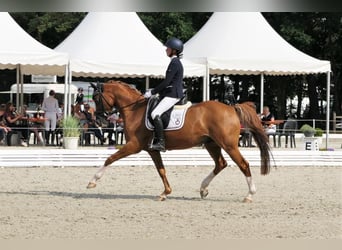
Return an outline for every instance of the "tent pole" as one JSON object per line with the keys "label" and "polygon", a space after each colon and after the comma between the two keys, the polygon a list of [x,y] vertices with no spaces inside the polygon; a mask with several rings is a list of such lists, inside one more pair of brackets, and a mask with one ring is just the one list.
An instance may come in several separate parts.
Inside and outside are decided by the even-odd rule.
{"label": "tent pole", "polygon": [[150,87],[150,81],[148,80],[150,80],[149,76],[146,76],[145,81],[145,90],[149,89]]}
{"label": "tent pole", "polygon": [[203,79],[203,101],[207,101],[210,100],[210,76],[208,63],[207,61],[206,68],[206,74],[204,78]]}
{"label": "tent pole", "polygon": [[[24,76],[21,71],[20,69],[20,105],[19,105],[21,113],[20,111],[21,115],[23,111],[24,99],[24,88],[23,90],[24,86],[23,88],[24,80]],[[20,68],[22,67],[20,66],[19,66]]]}
{"label": "tent pole", "polygon": [[328,149],[329,143],[329,139],[330,121],[330,80],[331,82],[330,76],[330,72],[327,72],[327,97],[326,120],[326,149]]}
{"label": "tent pole", "polygon": [[260,92],[260,113],[262,113],[264,105],[264,73],[261,73]]}
{"label": "tent pole", "polygon": [[67,114],[67,113],[69,109],[67,101],[67,94],[68,92],[67,93],[68,78],[69,80],[68,75],[68,65],[69,65],[68,63],[65,67],[65,71],[64,86],[64,106],[63,117],[66,118]]}
{"label": "tent pole", "polygon": [[69,92],[71,92],[72,76],[72,72],[70,68],[70,62],[69,60],[68,67],[68,105],[67,114],[70,115],[71,115],[71,104],[72,106],[71,97],[71,93]]}
{"label": "tent pole", "polygon": [[206,101],[206,88],[207,76],[206,74],[203,78],[202,87],[203,88],[202,91],[202,101]]}
{"label": "tent pole", "polygon": [[20,74],[20,66],[21,65],[17,64],[16,71],[16,81],[17,85],[16,98],[16,107],[20,106],[19,105],[19,90]]}

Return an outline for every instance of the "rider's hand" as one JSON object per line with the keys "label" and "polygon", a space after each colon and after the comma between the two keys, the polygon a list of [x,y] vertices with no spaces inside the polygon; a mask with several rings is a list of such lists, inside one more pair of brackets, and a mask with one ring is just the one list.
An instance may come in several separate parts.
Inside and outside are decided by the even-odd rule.
{"label": "rider's hand", "polygon": [[145,92],[144,97],[146,98],[150,98],[152,95],[151,90],[149,90]]}

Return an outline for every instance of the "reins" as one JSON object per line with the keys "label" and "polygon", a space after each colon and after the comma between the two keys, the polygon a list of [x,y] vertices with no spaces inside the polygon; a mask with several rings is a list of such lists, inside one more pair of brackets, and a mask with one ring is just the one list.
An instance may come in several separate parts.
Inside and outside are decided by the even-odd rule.
{"label": "reins", "polygon": [[[139,101],[143,101],[146,99],[144,98],[140,99],[138,99],[138,100],[134,102],[129,104],[122,107],[117,107],[122,110],[126,108],[136,104],[139,103],[141,102]],[[142,96],[144,95],[139,95]]]}
{"label": "reins", "polygon": [[[97,88],[96,89],[98,94],[100,95],[99,102],[103,111],[104,111],[104,110],[103,99],[109,107],[112,107],[108,100],[106,98],[103,94],[102,91]],[[137,99],[139,100],[135,101],[134,102],[129,104],[122,107],[117,106],[118,109],[122,110],[129,107],[134,105],[140,102],[145,100],[145,98],[141,98],[143,99]],[[143,96],[142,93],[139,97]]]}

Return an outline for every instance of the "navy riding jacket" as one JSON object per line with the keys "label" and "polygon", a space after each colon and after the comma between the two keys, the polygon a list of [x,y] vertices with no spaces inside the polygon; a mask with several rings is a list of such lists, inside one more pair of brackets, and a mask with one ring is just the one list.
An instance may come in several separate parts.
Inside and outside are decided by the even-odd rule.
{"label": "navy riding jacket", "polygon": [[159,93],[160,97],[162,98],[167,97],[178,98],[182,98],[183,96],[183,66],[179,58],[178,57],[174,57],[173,59],[172,57],[170,64],[169,64],[167,69],[165,78],[159,85],[154,88],[151,92],[153,95]]}

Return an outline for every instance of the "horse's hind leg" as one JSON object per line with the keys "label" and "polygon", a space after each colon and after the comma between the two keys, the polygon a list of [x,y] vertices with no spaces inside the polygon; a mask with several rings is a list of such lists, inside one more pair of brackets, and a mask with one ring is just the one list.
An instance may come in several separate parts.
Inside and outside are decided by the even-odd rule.
{"label": "horse's hind leg", "polygon": [[223,156],[221,152],[221,148],[213,141],[209,142],[204,145],[210,155],[213,159],[215,163],[215,167],[213,171],[203,180],[201,184],[200,191],[201,198],[205,198],[208,194],[208,187],[210,183],[216,175],[224,169],[227,165],[227,163]]}
{"label": "horse's hind leg", "polygon": [[244,199],[243,201],[246,202],[252,202],[252,196],[256,193],[256,189],[254,183],[253,183],[250,169],[249,164],[243,157],[240,152],[237,146],[228,147],[228,148],[224,150],[229,154],[231,158],[238,166],[244,175],[245,175],[249,190],[248,194],[247,195]]}
{"label": "horse's hind leg", "polygon": [[167,197],[172,191],[166,176],[166,171],[159,151],[148,151],[148,152],[152,159],[158,171],[160,177],[161,177],[164,187],[164,191],[160,194],[159,199],[160,201],[164,201]]}

